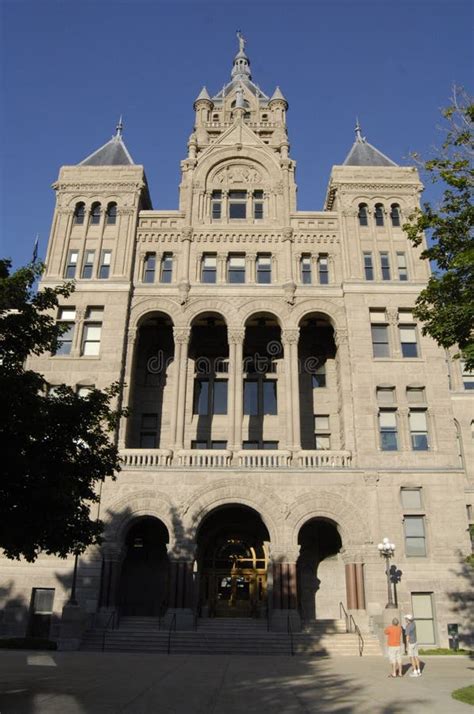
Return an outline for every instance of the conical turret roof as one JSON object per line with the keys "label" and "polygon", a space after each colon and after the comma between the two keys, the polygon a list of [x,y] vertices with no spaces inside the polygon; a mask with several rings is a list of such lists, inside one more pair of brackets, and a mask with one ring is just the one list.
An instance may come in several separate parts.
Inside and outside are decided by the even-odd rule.
{"label": "conical turret roof", "polygon": [[355,130],[356,134],[356,139],[352,147],[343,164],[349,166],[397,166],[397,164],[367,141],[361,134],[361,127],[357,121]]}
{"label": "conical turret roof", "polygon": [[130,154],[123,141],[122,134],[123,126],[121,117],[116,128],[116,134],[105,144],[92,153],[79,163],[80,166],[107,166],[130,165],[134,165],[134,162]]}

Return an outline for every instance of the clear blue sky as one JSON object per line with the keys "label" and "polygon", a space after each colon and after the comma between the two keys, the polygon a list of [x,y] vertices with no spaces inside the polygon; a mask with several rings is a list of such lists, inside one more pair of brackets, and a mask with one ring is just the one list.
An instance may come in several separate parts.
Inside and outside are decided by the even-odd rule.
{"label": "clear blue sky", "polygon": [[353,127],[357,114],[367,139],[398,163],[409,163],[409,151],[426,152],[439,141],[440,108],[448,103],[453,81],[468,88],[473,73],[471,0],[293,0],[221,0],[217,2],[174,0],[80,0],[0,0],[1,36],[1,253],[18,265],[29,261],[35,234],[40,233],[40,257],[45,254],[54,204],[53,182],[61,165],[76,164],[112,136],[119,114],[124,113],[126,143],[136,163],[144,163],[155,209],[176,209],[180,166],[193,124],[193,100],[204,83],[212,95],[228,80],[236,48],[235,29],[243,29],[254,79],[268,94],[278,83],[290,103],[288,118],[292,156],[297,160],[298,203],[301,210],[321,210],[331,166],[342,162],[354,140]]}

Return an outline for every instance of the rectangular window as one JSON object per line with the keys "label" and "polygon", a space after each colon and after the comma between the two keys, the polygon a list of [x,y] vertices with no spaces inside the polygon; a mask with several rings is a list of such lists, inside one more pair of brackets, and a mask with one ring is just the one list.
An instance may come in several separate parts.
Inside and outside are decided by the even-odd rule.
{"label": "rectangular window", "polygon": [[67,355],[71,353],[76,315],[75,307],[59,308],[58,322],[62,325],[66,325],[66,330],[60,337],[58,343],[58,347],[54,355]]}
{"label": "rectangular window", "polygon": [[34,615],[51,615],[53,611],[53,606],[55,589],[51,588],[33,588],[32,608]]}
{"label": "rectangular window", "polygon": [[242,445],[244,450],[257,450],[261,447],[260,446],[258,441],[244,441]]}
{"label": "rectangular window", "polygon": [[418,352],[416,330],[416,325],[399,325],[399,330],[402,356],[410,358],[413,357],[418,357]]}
{"label": "rectangular window", "polygon": [[103,315],[103,307],[89,307],[87,309],[83,332],[82,349],[82,355],[91,356],[97,356],[100,351],[101,334]]}
{"label": "rectangular window", "polygon": [[324,285],[328,284],[329,282],[328,255],[322,254],[318,258],[318,270],[319,284]]}
{"label": "rectangular window", "polygon": [[384,451],[394,451],[398,450],[397,425],[397,418],[395,410],[379,410],[379,417],[380,448]]}
{"label": "rectangular window", "polygon": [[88,279],[92,278],[94,259],[95,251],[87,250],[85,253],[81,277],[84,279]]}
{"label": "rectangular window", "polygon": [[364,264],[364,268],[365,280],[369,281],[373,281],[374,277],[373,260],[371,252],[364,252],[363,254]]}
{"label": "rectangular window", "polygon": [[301,282],[304,284],[312,284],[312,274],[311,255],[303,255],[300,262],[301,274]]}
{"label": "rectangular window", "polygon": [[237,283],[245,283],[245,255],[230,255],[228,259],[228,282],[236,284]]}
{"label": "rectangular window", "polygon": [[272,260],[271,255],[257,255],[256,272],[256,279],[257,283],[262,284],[271,284],[271,276]]}
{"label": "rectangular window", "polygon": [[91,393],[94,389],[94,385],[82,385],[77,387],[77,395],[82,398],[87,398]]}
{"label": "rectangular window", "polygon": [[424,451],[429,449],[427,422],[426,410],[419,410],[411,409],[409,413],[409,420],[412,449],[419,451]]}
{"label": "rectangular window", "polygon": [[263,215],[264,207],[263,200],[264,196],[262,190],[255,190],[253,193],[253,203],[254,219],[259,220],[263,219]]}
{"label": "rectangular window", "polygon": [[205,416],[209,415],[209,381],[200,379],[199,380],[195,380],[194,385],[193,413],[198,415]]}
{"label": "rectangular window", "polygon": [[376,391],[377,401],[378,405],[391,405],[395,404],[395,387],[377,387]]}
{"label": "rectangular window", "polygon": [[262,390],[263,398],[262,413],[265,415],[277,415],[277,384],[275,380],[265,380],[261,382],[263,388]]}
{"label": "rectangular window", "polygon": [[328,450],[331,448],[330,441],[330,432],[329,415],[314,415],[315,441],[315,446],[316,450]]}
{"label": "rectangular window", "polygon": [[146,254],[145,259],[144,266],[143,281],[146,283],[153,283],[155,279],[156,261],[156,253],[151,252]]}
{"label": "rectangular window", "polygon": [[78,260],[78,250],[70,250],[68,255],[68,259],[65,272],[65,279],[74,279],[76,272]]}
{"label": "rectangular window", "polygon": [[262,441],[261,446],[262,450],[278,450],[279,442],[277,441]]}
{"label": "rectangular window", "polygon": [[407,387],[406,392],[407,400],[409,404],[425,404],[426,402],[425,387]]}
{"label": "rectangular window", "polygon": [[474,390],[474,371],[467,369],[465,360],[460,360],[462,378],[463,386],[465,390]]}
{"label": "rectangular window", "polygon": [[401,490],[401,499],[403,508],[409,510],[419,510],[422,508],[421,489],[419,488],[415,489],[403,488]]}
{"label": "rectangular window", "polygon": [[163,283],[171,283],[172,279],[173,261],[173,253],[164,253],[162,257],[161,263],[160,282]]}
{"label": "rectangular window", "polygon": [[258,382],[251,380],[244,380],[244,414],[246,415],[255,416],[259,414],[258,395]]}
{"label": "rectangular window", "polygon": [[230,190],[228,195],[229,205],[229,219],[246,219],[247,196],[247,192],[243,190]]}
{"label": "rectangular window", "polygon": [[432,600],[432,593],[412,593],[412,612],[416,621],[417,637],[418,642],[422,644],[436,644]]}
{"label": "rectangular window", "polygon": [[398,277],[400,281],[408,281],[408,275],[406,258],[406,254],[403,252],[397,252],[397,261]]}
{"label": "rectangular window", "polygon": [[99,269],[99,279],[105,279],[109,278],[111,261],[111,251],[109,250],[102,251],[101,263]]}
{"label": "rectangular window", "polygon": [[426,542],[425,535],[424,516],[404,516],[405,546],[406,556],[415,556],[422,557],[426,556]]}
{"label": "rectangular window", "polygon": [[326,387],[326,364],[322,364],[316,368],[312,373],[312,387],[313,389]]}
{"label": "rectangular window", "polygon": [[228,384],[227,380],[218,379],[213,382],[213,411],[212,413],[216,415],[221,414],[227,414],[227,406]]}
{"label": "rectangular window", "polygon": [[157,437],[158,419],[157,414],[142,414],[141,422],[140,441],[140,448],[149,448],[153,449],[156,448]]}
{"label": "rectangular window", "polygon": [[202,258],[201,275],[201,283],[211,284],[216,283],[217,265],[217,254],[204,254]]}
{"label": "rectangular window", "polygon": [[220,441],[216,440],[210,442],[210,448],[213,450],[222,450],[227,449],[227,441]]}
{"label": "rectangular window", "polygon": [[372,324],[371,327],[372,334],[373,356],[376,357],[390,357],[388,337],[388,325],[378,325]]}
{"label": "rectangular window", "polygon": [[386,252],[380,252],[380,260],[382,279],[385,280],[391,280],[390,268],[389,259],[389,254]]}
{"label": "rectangular window", "polygon": [[211,205],[211,214],[213,220],[217,219],[221,219],[222,211],[222,191],[218,190],[212,192]]}
{"label": "rectangular window", "polygon": [[191,443],[191,449],[195,450],[196,449],[207,449],[208,445],[207,441],[197,440],[192,440]]}

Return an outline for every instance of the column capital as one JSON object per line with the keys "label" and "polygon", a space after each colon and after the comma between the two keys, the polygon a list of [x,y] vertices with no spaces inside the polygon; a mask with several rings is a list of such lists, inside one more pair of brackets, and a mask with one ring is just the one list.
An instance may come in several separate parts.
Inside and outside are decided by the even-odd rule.
{"label": "column capital", "polygon": [[127,331],[127,344],[129,347],[134,345],[137,336],[137,332],[136,328],[132,328]]}
{"label": "column capital", "polygon": [[297,344],[299,339],[300,327],[294,328],[286,328],[281,331],[281,335],[282,343],[285,345]]}
{"label": "column capital", "polygon": [[228,342],[232,344],[239,344],[243,343],[245,336],[245,328],[228,328]]}
{"label": "column capital", "polygon": [[395,308],[387,308],[386,310],[387,320],[390,325],[392,325],[396,326],[398,323],[398,310]]}
{"label": "column capital", "polygon": [[189,342],[190,332],[190,328],[188,327],[183,328],[177,327],[173,327],[173,335],[175,343],[182,344],[186,344]]}
{"label": "column capital", "polygon": [[348,344],[348,332],[347,328],[338,328],[334,330],[334,338],[337,349]]}

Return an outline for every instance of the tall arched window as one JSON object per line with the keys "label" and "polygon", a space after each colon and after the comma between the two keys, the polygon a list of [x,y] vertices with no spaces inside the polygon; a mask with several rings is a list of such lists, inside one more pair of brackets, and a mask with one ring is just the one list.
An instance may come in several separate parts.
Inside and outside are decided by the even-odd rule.
{"label": "tall arched window", "polygon": [[82,225],[84,223],[85,213],[85,206],[84,202],[80,202],[76,204],[74,212],[74,224],[78,225]]}
{"label": "tall arched window", "polygon": [[112,225],[116,223],[117,215],[117,204],[114,202],[112,202],[108,204],[106,214],[106,222],[108,225]]}
{"label": "tall arched window", "polygon": [[96,202],[92,204],[90,214],[90,224],[92,225],[96,225],[100,223],[101,206],[99,202]]}
{"label": "tall arched window", "polygon": [[392,226],[397,227],[401,226],[400,225],[400,208],[399,204],[392,204],[391,207],[390,217],[391,217]]}
{"label": "tall arched window", "polygon": [[368,224],[368,209],[367,204],[363,203],[360,203],[358,209],[358,213],[359,225],[362,226],[367,226]]}
{"label": "tall arched window", "polygon": [[375,214],[375,224],[380,227],[384,226],[384,209],[383,204],[379,203],[375,205],[374,216]]}

